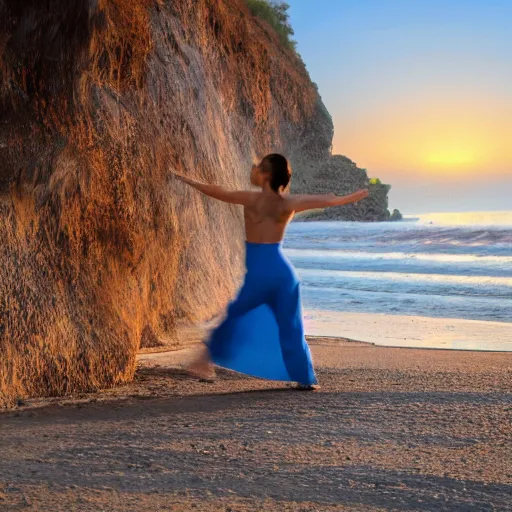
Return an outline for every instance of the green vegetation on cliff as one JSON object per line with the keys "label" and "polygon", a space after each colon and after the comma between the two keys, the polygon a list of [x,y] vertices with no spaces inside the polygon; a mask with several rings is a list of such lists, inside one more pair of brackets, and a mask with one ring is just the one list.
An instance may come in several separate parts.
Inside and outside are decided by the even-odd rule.
{"label": "green vegetation on cliff", "polygon": [[293,50],[296,50],[296,42],[292,38],[294,31],[289,21],[289,13],[288,15],[289,4],[285,2],[272,2],[268,0],[245,0],[252,14],[265,20],[274,30],[283,44]]}

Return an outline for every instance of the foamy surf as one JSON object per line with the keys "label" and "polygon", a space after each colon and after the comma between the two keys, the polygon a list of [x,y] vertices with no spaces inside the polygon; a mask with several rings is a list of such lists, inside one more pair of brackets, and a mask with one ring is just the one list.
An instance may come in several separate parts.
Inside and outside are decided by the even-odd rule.
{"label": "foamy surf", "polygon": [[474,212],[461,214],[432,214],[419,216],[406,222],[384,223],[317,222],[295,223],[290,226],[285,246],[286,253],[297,269],[302,282],[307,334],[346,337],[381,344],[406,346],[490,350],[511,350],[512,322],[512,212]]}

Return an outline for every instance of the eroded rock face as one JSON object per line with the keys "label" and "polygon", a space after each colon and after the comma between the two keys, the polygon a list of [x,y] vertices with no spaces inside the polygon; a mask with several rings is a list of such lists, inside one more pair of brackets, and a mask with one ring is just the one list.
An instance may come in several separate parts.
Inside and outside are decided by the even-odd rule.
{"label": "eroded rock face", "polygon": [[298,179],[330,155],[333,125],[300,59],[283,47],[265,23],[251,16],[241,0],[183,0],[176,2],[113,0],[0,0],[0,402],[9,403],[16,397],[41,394],[53,395],[108,386],[132,379],[140,337],[172,330],[179,321],[203,320],[218,312],[232,294],[241,266],[242,221],[238,209],[207,200],[169,177],[169,169],[234,187],[247,185],[250,162],[272,149],[292,154]]}

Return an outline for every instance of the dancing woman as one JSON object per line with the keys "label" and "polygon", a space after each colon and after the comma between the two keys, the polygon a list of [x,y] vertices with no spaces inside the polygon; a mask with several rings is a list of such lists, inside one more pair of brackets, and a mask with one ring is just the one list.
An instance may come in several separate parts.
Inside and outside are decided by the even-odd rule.
{"label": "dancing woman", "polygon": [[252,183],[262,191],[229,190],[221,186],[206,184],[181,176],[176,177],[212,198],[229,203],[243,205],[244,211],[246,238],[246,273],[244,283],[235,300],[229,305],[225,319],[213,332],[202,355],[191,367],[191,372],[200,377],[207,377],[211,374],[212,364],[257,377],[273,380],[297,382],[299,389],[313,390],[318,388],[309,348],[304,335],[299,280],[292,266],[283,254],[281,245],[286,227],[296,212],[353,203],[368,196],[368,189],[363,189],[347,196],[325,195],[299,195],[285,193],[291,178],[291,169],[286,158],[279,154],[271,154],[264,157],[258,165],[253,165],[250,177]]}

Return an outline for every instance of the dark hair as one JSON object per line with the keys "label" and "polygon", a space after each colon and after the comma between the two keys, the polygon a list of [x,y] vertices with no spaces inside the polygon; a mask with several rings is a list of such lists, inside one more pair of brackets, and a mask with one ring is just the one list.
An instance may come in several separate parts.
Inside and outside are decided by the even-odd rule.
{"label": "dark hair", "polygon": [[290,182],[292,171],[287,160],[283,155],[274,153],[268,155],[263,158],[260,165],[263,171],[271,173],[270,186],[275,192],[279,192],[281,187],[286,188]]}

